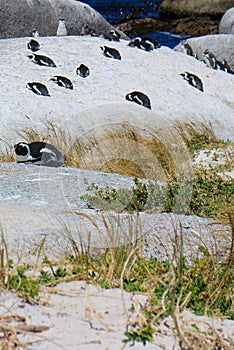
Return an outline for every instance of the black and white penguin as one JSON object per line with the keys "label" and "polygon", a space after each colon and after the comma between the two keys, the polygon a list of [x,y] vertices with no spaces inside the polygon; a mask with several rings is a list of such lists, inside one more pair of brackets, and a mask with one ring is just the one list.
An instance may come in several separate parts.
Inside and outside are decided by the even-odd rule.
{"label": "black and white penguin", "polygon": [[129,101],[134,102],[147,108],[151,109],[151,105],[150,100],[148,97],[148,96],[141,92],[137,91],[132,91],[134,92],[128,93],[125,97],[125,99]]}
{"label": "black and white penguin", "polygon": [[230,67],[226,61],[227,60],[223,60],[221,63],[218,59],[217,62],[217,69],[223,71],[227,73],[234,74],[234,70],[233,72]]}
{"label": "black and white penguin", "polygon": [[198,89],[203,92],[204,91],[203,88],[203,84],[200,78],[193,74],[188,72],[185,72],[180,74],[183,78],[184,79],[192,86]]}
{"label": "black and white penguin", "polygon": [[120,34],[116,31],[112,29],[107,33],[109,34],[105,34],[104,37],[104,38],[109,40],[110,41],[120,41]]}
{"label": "black and white penguin", "polygon": [[56,35],[59,36],[67,36],[67,29],[66,25],[65,20],[64,18],[60,18],[59,21],[57,30]]}
{"label": "black and white penguin", "polygon": [[33,39],[31,39],[29,43],[27,45],[28,49],[34,52],[39,50],[40,48],[40,44],[37,40]]}
{"label": "black and white penguin", "polygon": [[59,86],[64,87],[68,89],[73,89],[73,85],[70,79],[66,77],[57,75],[53,76],[50,80],[54,82]]}
{"label": "black and white penguin", "polygon": [[132,47],[136,47],[142,50],[149,52],[154,50],[154,46],[153,44],[143,40],[141,37],[137,37],[135,38],[128,43],[128,46]]}
{"label": "black and white penguin", "polygon": [[204,52],[204,60],[207,66],[214,69],[217,69],[217,60],[215,55],[208,49],[207,48]]}
{"label": "black and white penguin", "polygon": [[233,74],[234,74],[234,72],[228,64],[226,60],[223,60],[222,63],[224,69],[223,70],[228,73]]}
{"label": "black and white penguin", "polygon": [[146,43],[150,44],[155,49],[157,49],[161,47],[161,46],[160,42],[159,44],[157,40],[150,37],[143,37],[140,39]]}
{"label": "black and white penguin", "polygon": [[34,28],[32,31],[31,36],[34,37],[39,37],[39,33],[37,29]]}
{"label": "black and white penguin", "polygon": [[104,56],[109,58],[118,59],[116,60],[121,60],[121,56],[118,50],[117,49],[106,46],[100,46],[100,47],[102,51]]}
{"label": "black and white penguin", "polygon": [[47,57],[47,56],[35,54],[34,53],[27,56],[32,62],[41,66],[54,67],[56,67],[56,65],[51,58]]}
{"label": "black and white penguin", "polygon": [[48,90],[46,86],[43,84],[39,82],[30,82],[32,83],[27,83],[26,87],[33,92],[38,95],[44,96],[48,96],[49,97],[50,95]]}
{"label": "black and white penguin", "polygon": [[194,55],[191,45],[186,41],[182,41],[181,43],[181,47],[184,53],[190,56],[194,56]]}
{"label": "black and white penguin", "polygon": [[65,155],[60,152],[52,145],[45,142],[33,142],[29,144],[25,142],[20,142],[16,144],[15,143],[14,147],[17,163],[32,163],[36,165],[41,165],[46,166],[57,167],[63,165],[66,158]]}
{"label": "black and white penguin", "polygon": [[89,69],[86,65],[82,64],[78,67],[77,66],[76,73],[76,74],[84,78],[85,78],[90,74],[90,70]]}

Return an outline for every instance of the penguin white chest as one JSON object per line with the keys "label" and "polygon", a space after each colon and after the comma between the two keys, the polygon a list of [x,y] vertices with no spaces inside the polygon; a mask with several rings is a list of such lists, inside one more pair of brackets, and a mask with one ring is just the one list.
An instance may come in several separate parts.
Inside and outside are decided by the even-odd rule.
{"label": "penguin white chest", "polygon": [[67,30],[66,25],[64,20],[59,20],[59,22],[56,35],[59,36],[67,36]]}

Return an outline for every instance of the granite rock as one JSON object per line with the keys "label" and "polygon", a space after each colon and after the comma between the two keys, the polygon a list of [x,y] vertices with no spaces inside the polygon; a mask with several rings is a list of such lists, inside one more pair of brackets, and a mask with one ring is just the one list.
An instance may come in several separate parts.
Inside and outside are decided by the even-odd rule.
{"label": "granite rock", "polygon": [[[59,18],[63,17],[66,23],[68,35],[80,35],[92,33],[98,35],[108,33],[113,27],[96,11],[87,4],[73,0],[22,0],[18,1],[10,0],[0,0],[0,38],[4,38],[25,37],[30,36],[34,29],[38,30],[40,36],[49,36],[56,35],[59,21]],[[120,33],[123,37],[127,37],[122,33]]]}
{"label": "granite rock", "polygon": [[219,33],[222,34],[234,34],[234,7],[233,7],[228,10],[227,10],[221,19],[219,26]]}

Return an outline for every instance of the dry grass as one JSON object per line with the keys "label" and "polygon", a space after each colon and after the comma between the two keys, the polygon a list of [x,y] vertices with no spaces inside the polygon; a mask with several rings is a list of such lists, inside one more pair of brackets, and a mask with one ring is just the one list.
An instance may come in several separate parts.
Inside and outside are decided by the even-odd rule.
{"label": "dry grass", "polygon": [[[35,129],[31,127],[18,131],[19,136],[27,142],[42,141],[50,143],[66,154],[66,164],[70,166],[107,172],[117,172],[123,175],[138,177],[156,178],[165,181],[181,172],[180,165],[185,163],[189,164],[189,156],[187,148],[182,138],[177,131],[173,128],[169,130],[142,130],[127,123],[123,123],[118,125],[113,124],[110,128],[97,128],[88,134],[74,140],[68,133],[51,121],[48,121],[46,125],[46,132],[41,134]],[[3,153],[0,161],[12,161],[13,157],[8,149],[3,156]]]}

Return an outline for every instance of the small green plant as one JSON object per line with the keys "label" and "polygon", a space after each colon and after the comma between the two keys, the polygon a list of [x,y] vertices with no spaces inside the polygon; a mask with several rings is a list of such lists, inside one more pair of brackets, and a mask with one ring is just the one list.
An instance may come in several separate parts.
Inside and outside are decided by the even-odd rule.
{"label": "small green plant", "polygon": [[38,296],[39,288],[39,281],[30,277],[25,275],[25,268],[22,266],[18,266],[16,271],[17,273],[9,276],[9,288],[19,293],[23,296],[27,298],[28,298],[29,295],[32,299]]}
{"label": "small green plant", "polygon": [[151,342],[153,340],[153,336],[155,332],[155,329],[149,324],[142,324],[144,325],[132,327],[123,334],[127,337],[123,339],[122,342],[125,343],[131,342],[130,346],[134,346],[135,344],[135,342],[140,342],[145,346],[147,342]]}
{"label": "small green plant", "polygon": [[199,123],[190,122],[176,125],[176,129],[178,130],[184,141],[189,149],[190,153],[193,155],[200,150],[204,149],[208,149],[219,148],[225,147],[231,143],[229,140],[225,141],[218,138],[215,134],[211,126],[208,126],[202,123],[198,124]]}

